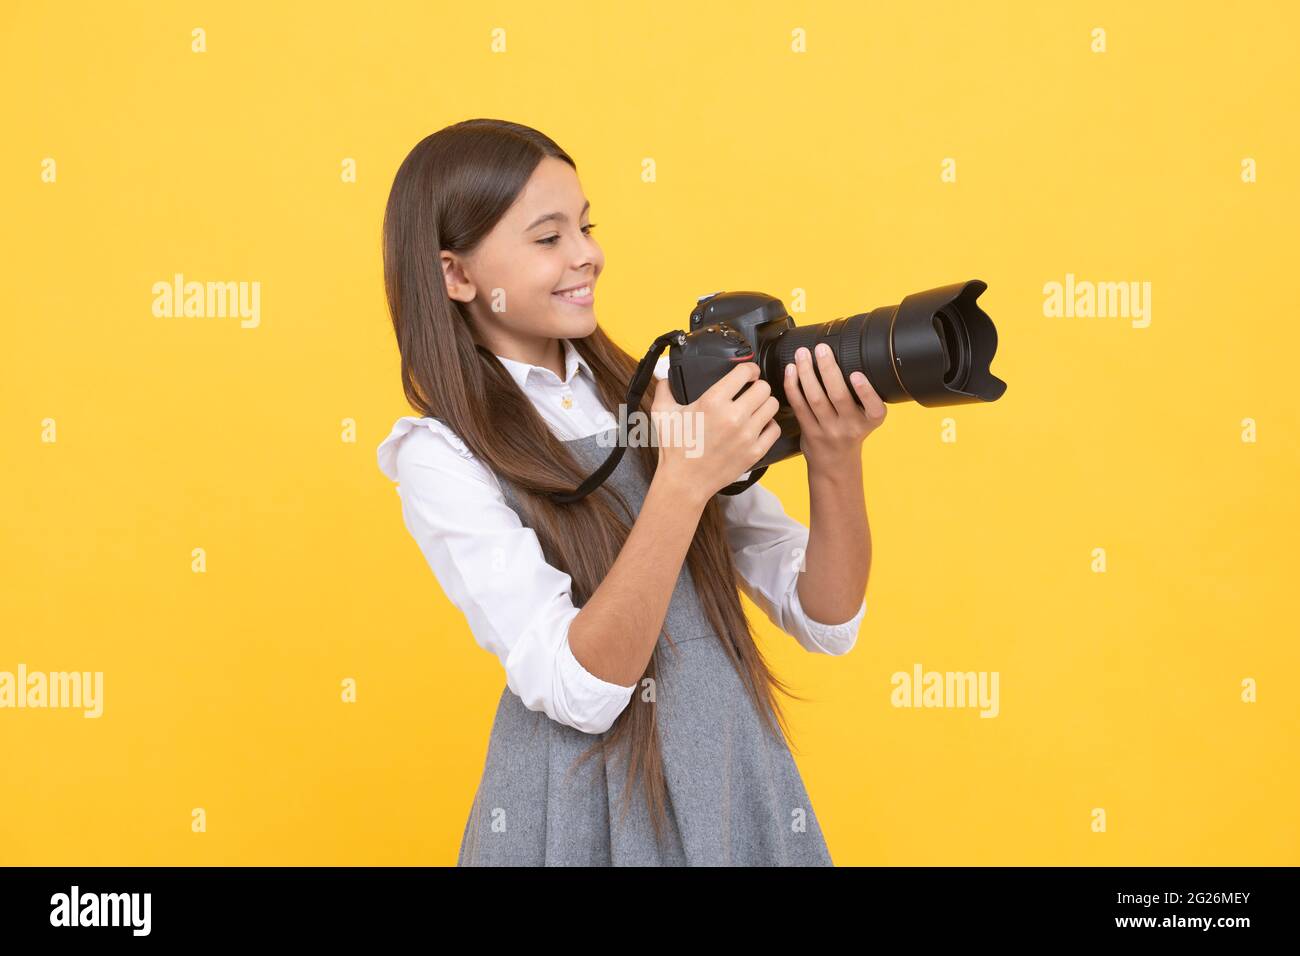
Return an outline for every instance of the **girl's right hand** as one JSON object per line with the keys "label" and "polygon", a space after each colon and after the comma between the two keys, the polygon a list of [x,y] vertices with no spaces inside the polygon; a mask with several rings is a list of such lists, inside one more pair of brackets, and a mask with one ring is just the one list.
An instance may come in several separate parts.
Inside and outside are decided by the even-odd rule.
{"label": "girl's right hand", "polygon": [[[689,405],[677,404],[666,379],[658,379],[652,405],[652,416],[659,446],[658,473],[665,476],[682,490],[704,502],[755,466],[781,435],[780,425],[772,419],[781,405],[768,384],[762,380],[758,364],[744,360]],[[750,387],[737,395],[748,382]]]}

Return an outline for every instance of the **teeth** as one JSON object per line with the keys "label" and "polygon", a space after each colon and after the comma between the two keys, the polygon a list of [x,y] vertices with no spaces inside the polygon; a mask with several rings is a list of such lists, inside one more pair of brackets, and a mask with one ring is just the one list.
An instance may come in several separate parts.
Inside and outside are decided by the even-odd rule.
{"label": "teeth", "polygon": [[588,285],[574,290],[563,292],[555,293],[564,297],[573,298],[585,297],[587,295],[591,293],[591,287]]}

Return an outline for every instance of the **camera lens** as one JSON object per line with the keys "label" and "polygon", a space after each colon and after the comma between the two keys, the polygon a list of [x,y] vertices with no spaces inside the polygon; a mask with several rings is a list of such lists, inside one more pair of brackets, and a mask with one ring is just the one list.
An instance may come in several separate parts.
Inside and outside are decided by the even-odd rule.
{"label": "camera lens", "polygon": [[821,341],[830,346],[840,370],[847,377],[854,371],[864,372],[883,402],[913,401],[927,407],[994,401],[1004,393],[1005,383],[990,373],[989,366],[997,346],[996,328],[976,301],[987,285],[978,279],[908,295],[898,304],[811,326],[790,326],[780,332],[772,348],[764,350],[771,358],[768,380],[779,384],[784,366],[794,361],[794,352],[802,345],[812,350]]}
{"label": "camera lens", "polygon": [[932,323],[937,336],[945,368],[943,378],[944,385],[951,388],[962,388],[968,369],[968,360],[971,350],[968,332],[960,318],[955,318],[944,310],[940,310],[933,316]]}

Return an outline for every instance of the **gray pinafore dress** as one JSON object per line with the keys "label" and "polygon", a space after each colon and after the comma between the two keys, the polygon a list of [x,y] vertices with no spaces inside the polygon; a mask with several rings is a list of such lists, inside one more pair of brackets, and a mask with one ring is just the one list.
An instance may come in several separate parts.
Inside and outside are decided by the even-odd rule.
{"label": "gray pinafore dress", "polygon": [[[491,732],[483,774],[463,834],[457,866],[834,866],[813,808],[786,741],[767,730],[701,606],[688,568],[683,564],[664,622],[675,641],[676,652],[661,632],[659,639],[659,671],[654,704],[668,794],[668,824],[663,844],[657,844],[639,777],[634,779],[627,812],[620,823],[626,777],[626,749],[621,745],[603,759],[599,752],[571,771],[574,761],[598,739],[528,708],[508,687],[502,691]],[[648,485],[633,449],[629,449],[607,480],[638,514]],[[565,442],[590,472],[603,462],[611,448],[593,435]],[[528,520],[508,480],[501,481],[507,502],[526,524]]]}

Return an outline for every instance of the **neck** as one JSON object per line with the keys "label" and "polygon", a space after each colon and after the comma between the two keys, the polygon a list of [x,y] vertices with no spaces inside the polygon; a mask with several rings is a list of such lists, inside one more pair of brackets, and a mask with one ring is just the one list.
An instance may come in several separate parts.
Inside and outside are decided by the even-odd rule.
{"label": "neck", "polygon": [[486,343],[490,351],[503,358],[549,369],[563,381],[565,370],[565,349],[561,338],[539,337],[526,339],[493,340]]}

